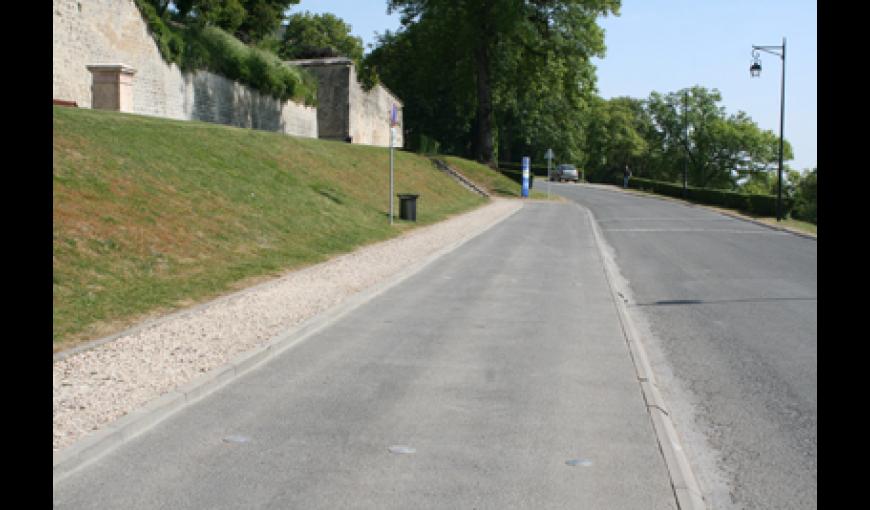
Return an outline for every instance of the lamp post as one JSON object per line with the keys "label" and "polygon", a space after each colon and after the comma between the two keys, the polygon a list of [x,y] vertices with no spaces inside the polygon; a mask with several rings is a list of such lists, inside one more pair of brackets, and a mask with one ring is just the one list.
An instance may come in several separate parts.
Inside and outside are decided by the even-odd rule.
{"label": "lamp post", "polygon": [[782,196],[783,145],[784,110],[785,70],[786,46],[786,40],[784,36],[782,46],[762,46],[752,45],[752,53],[753,61],[750,67],[750,71],[751,77],[757,77],[761,74],[760,50],[780,57],[782,61],[781,96],[780,137],[777,193],[777,204],[776,209],[778,223],[782,218],[782,208],[781,204]]}
{"label": "lamp post", "polygon": [[687,199],[687,174],[689,151],[687,114],[688,104],[688,90],[684,90],[684,101],[683,112],[684,134],[686,157],[684,158],[683,169],[683,198]]}

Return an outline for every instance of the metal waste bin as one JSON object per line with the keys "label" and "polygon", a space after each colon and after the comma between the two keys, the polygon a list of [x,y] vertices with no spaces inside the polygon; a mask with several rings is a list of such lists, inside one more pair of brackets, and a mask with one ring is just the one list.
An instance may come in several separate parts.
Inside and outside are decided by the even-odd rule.
{"label": "metal waste bin", "polygon": [[412,221],[416,221],[416,200],[419,196],[419,194],[397,194],[400,200],[400,219]]}

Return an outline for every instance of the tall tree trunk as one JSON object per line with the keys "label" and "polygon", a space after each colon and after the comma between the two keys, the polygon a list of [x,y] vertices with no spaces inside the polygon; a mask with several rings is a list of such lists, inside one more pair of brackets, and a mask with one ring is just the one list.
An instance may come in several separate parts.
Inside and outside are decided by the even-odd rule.
{"label": "tall tree trunk", "polygon": [[477,124],[476,157],[481,163],[488,164],[494,163],[493,138],[493,111],[491,81],[489,73],[489,59],[488,50],[483,42],[475,50],[475,57],[477,72],[477,114],[478,120]]}
{"label": "tall tree trunk", "polygon": [[493,0],[483,0],[472,7],[472,16],[478,20],[478,37],[474,52],[477,90],[477,128],[475,144],[476,159],[481,163],[495,165],[495,160],[493,136],[494,117],[492,95],[492,82],[490,74],[491,65],[491,52],[494,45],[491,39],[496,31],[493,25],[493,13],[495,6]]}

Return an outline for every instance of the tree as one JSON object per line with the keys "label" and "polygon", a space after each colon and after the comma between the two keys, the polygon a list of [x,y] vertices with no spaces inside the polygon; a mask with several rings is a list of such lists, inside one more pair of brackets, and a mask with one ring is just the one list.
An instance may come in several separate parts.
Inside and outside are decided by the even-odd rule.
{"label": "tree", "polygon": [[320,14],[313,14],[307,12],[294,14],[289,17],[279,51],[279,55],[284,59],[296,59],[343,56],[350,58],[360,68],[363,55],[363,47],[361,38],[350,34],[351,27],[341,19],[330,13]]}
{"label": "tree", "polygon": [[[737,189],[739,180],[757,173],[767,173],[776,169],[778,161],[779,139],[773,132],[761,130],[743,111],[729,116],[723,107],[716,104],[723,100],[718,90],[697,86],[665,95],[652,91],[647,102],[647,109],[655,129],[648,134],[648,142],[656,148],[653,166],[658,180],[681,181],[683,160],[688,159],[688,179],[690,185],[722,189]],[[784,141],[784,160],[793,159],[791,145]]]}
{"label": "tree", "polygon": [[794,218],[814,223],[817,223],[817,167],[804,173],[797,184],[795,194],[795,205],[792,212]]}
{"label": "tree", "polygon": [[254,44],[275,33],[284,19],[284,13],[292,5],[298,4],[300,0],[147,0],[157,8],[158,15],[162,16],[164,12],[172,11],[176,21],[200,26],[211,25],[216,26],[232,34],[245,43]]}
{"label": "tree", "polygon": [[364,58],[364,64],[379,76],[382,82],[401,98],[404,104],[403,119],[407,143],[411,149],[418,149],[425,139],[437,140],[443,152],[466,156],[471,154],[471,134],[475,114],[474,85],[470,62],[461,34],[452,33],[450,37],[444,37],[443,33],[449,33],[452,18],[446,16],[429,18],[407,26],[396,33],[387,32],[378,37],[378,45]]}
{"label": "tree", "polygon": [[635,176],[648,176],[653,159],[650,152],[652,126],[642,101],[627,97],[620,97],[606,101],[600,98],[593,100],[586,119],[586,164],[590,177],[595,180],[604,180],[616,173],[620,175],[625,165],[630,165]]}
{"label": "tree", "polygon": [[291,5],[299,4],[299,0],[238,0],[245,9],[246,15],[241,23],[234,33],[241,41],[248,43],[255,43],[276,32],[285,18],[285,13]]}
{"label": "tree", "polygon": [[[438,43],[447,40],[465,53],[454,60],[441,60],[429,78],[436,79],[451,73],[445,68],[456,65],[470,76],[473,88],[472,152],[480,162],[495,163],[499,116],[504,123],[522,116],[524,126],[527,112],[523,108],[533,107],[536,114],[545,111],[535,106],[533,99],[541,97],[552,82],[535,79],[544,76],[560,78],[558,86],[567,86],[567,103],[575,100],[574,91],[578,77],[594,78],[588,58],[603,55],[603,31],[594,23],[598,16],[618,12],[620,0],[530,0],[523,2],[506,0],[389,0],[389,12],[400,11],[404,29],[419,25],[427,27],[416,32],[414,37],[426,39],[419,49],[421,57],[435,59],[435,55],[425,56],[422,51],[435,47],[451,54]],[[512,104],[508,99],[517,93],[521,96]],[[513,141],[524,134],[512,132]],[[525,87],[528,82],[542,87]],[[509,131],[516,126],[504,125]]]}

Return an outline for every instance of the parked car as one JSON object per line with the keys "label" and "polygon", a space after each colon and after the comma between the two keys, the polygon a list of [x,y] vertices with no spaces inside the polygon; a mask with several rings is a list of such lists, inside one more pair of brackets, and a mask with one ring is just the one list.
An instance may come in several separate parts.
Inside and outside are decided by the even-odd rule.
{"label": "parked car", "polygon": [[579,179],[578,171],[574,165],[568,164],[559,164],[551,174],[551,181],[572,181],[577,182]]}

